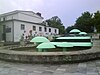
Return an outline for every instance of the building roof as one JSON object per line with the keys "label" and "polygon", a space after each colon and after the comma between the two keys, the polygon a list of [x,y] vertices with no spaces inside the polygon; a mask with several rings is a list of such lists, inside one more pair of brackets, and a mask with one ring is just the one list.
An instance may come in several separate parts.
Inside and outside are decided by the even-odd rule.
{"label": "building roof", "polygon": [[0,14],[0,17],[6,16],[19,13],[22,12],[29,12],[35,14],[39,17],[43,19],[44,18],[40,16],[35,13],[36,12],[30,11],[19,10],[15,10],[15,11],[8,12],[3,14]]}

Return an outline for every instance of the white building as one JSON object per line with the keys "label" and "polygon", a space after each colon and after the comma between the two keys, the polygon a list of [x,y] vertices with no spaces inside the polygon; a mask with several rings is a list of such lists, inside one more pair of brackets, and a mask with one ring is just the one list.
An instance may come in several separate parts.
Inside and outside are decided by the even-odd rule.
{"label": "white building", "polygon": [[7,42],[18,42],[20,39],[23,33],[25,35],[23,36],[28,36],[30,31],[32,31],[32,35],[34,36],[35,35],[47,36],[48,35],[54,35],[59,34],[59,29],[51,27],[47,26],[49,25],[44,25],[43,22],[43,16],[42,18],[40,13],[35,13],[31,11],[25,11],[17,10],[15,11],[14,11],[6,13],[0,15],[0,40],[5,40]]}

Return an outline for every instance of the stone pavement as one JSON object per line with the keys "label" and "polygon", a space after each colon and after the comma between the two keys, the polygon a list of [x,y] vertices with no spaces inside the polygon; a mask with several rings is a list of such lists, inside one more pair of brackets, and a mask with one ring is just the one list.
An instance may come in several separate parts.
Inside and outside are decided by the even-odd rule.
{"label": "stone pavement", "polygon": [[53,64],[27,64],[19,63],[9,62],[1,61],[0,59],[0,75],[100,75],[100,60],[97,60],[80,63],[68,64],[55,65]]}

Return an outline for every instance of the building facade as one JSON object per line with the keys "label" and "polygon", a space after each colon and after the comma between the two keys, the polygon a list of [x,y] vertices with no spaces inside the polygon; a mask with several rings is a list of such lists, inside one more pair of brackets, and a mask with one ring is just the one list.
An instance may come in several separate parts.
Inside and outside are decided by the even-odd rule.
{"label": "building facade", "polygon": [[15,11],[14,11],[3,14],[0,15],[0,36],[1,36],[0,38],[1,42],[3,40],[7,42],[19,42],[21,38],[22,34],[23,36],[23,33],[26,38],[30,33],[31,31],[32,35],[33,36],[42,36],[55,35],[59,34],[59,29],[57,28],[50,27],[46,24],[43,24],[43,16],[42,18],[40,13],[35,13],[32,11],[25,11],[17,10]]}

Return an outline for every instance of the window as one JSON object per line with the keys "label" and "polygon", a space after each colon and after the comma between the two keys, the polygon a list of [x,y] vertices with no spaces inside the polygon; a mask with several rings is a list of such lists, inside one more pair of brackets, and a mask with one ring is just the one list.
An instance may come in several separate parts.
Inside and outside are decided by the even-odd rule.
{"label": "window", "polygon": [[42,27],[39,27],[39,31],[42,31]]}
{"label": "window", "polygon": [[3,33],[6,33],[6,25],[3,25]]}
{"label": "window", "polygon": [[6,27],[6,33],[7,33],[11,32],[11,28],[7,26]]}
{"label": "window", "polygon": [[48,35],[48,33],[45,34]]}
{"label": "window", "polygon": [[3,21],[5,21],[5,17],[3,17]]}
{"label": "window", "polygon": [[36,26],[33,26],[33,30],[36,31]]}
{"label": "window", "polygon": [[57,32],[55,28],[55,34]]}
{"label": "window", "polygon": [[49,28],[49,32],[51,32],[51,28]]}
{"label": "window", "polygon": [[25,30],[25,25],[23,24],[21,24],[21,30]]}
{"label": "window", "polygon": [[47,30],[47,28],[45,26],[44,29],[45,33]]}

